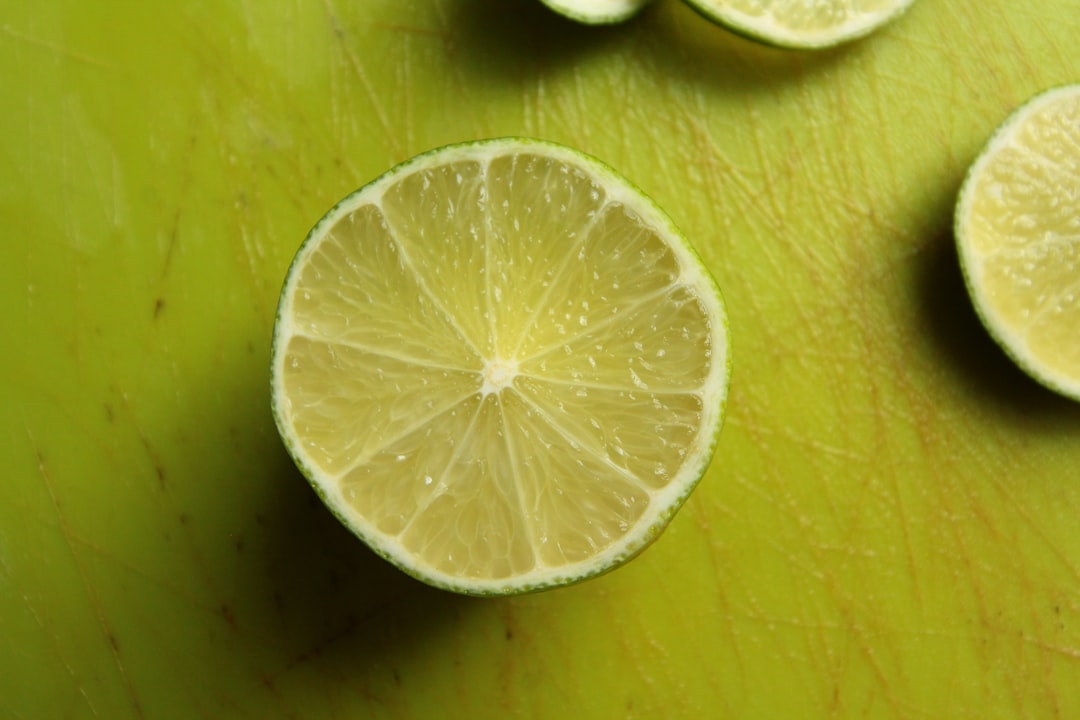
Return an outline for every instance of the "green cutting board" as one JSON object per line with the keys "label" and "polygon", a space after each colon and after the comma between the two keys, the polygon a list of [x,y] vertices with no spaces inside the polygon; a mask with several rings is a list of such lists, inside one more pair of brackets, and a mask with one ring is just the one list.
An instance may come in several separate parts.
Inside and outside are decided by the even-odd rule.
{"label": "green cutting board", "polygon": [[[919,0],[901,20],[857,44],[812,54],[762,48],[713,26],[675,0],[659,0],[628,25],[591,29],[559,19],[536,0],[0,0],[0,468],[0,718],[121,718],[1080,718],[1080,410],[1019,373],[982,331],[964,292],[949,227],[961,176],[995,126],[1020,102],[1046,87],[1080,80],[1080,7],[1076,0]],[[290,259],[311,225],[338,199],[399,161],[443,143],[508,134],[532,135],[572,145],[604,159],[651,194],[691,239],[723,287],[732,320],[734,371],[726,425],[710,471],[662,539],[627,567],[571,588],[513,598],[479,601],[435,590],[407,578],[354,540],[324,509],[281,447],[268,407],[268,354],[277,294]]]}

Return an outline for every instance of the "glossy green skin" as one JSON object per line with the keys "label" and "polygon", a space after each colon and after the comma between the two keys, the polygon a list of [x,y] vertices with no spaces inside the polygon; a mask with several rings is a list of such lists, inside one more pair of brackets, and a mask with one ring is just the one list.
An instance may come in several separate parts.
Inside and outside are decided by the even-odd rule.
{"label": "glossy green skin", "polygon": [[[626,26],[576,28],[532,0],[223,1],[152,5],[131,0],[0,2],[0,210],[7,236],[0,246],[4,397],[0,409],[0,718],[431,718],[450,714],[478,718],[1077,717],[1080,704],[1080,407],[1028,381],[984,334],[965,295],[949,229],[956,192],[967,165],[1008,112],[1040,89],[1080,78],[1080,17],[1072,0],[917,2],[902,19],[857,44],[818,54],[787,53],[754,45],[708,24],[680,2],[661,0]],[[578,147],[610,163],[655,198],[693,242],[725,291],[736,359],[726,425],[711,469],[659,542],[622,569],[569,589],[481,601],[427,588],[375,557],[325,510],[282,448],[269,411],[269,341],[280,282],[305,232],[338,199],[399,161],[440,144],[495,135],[533,135]]]}

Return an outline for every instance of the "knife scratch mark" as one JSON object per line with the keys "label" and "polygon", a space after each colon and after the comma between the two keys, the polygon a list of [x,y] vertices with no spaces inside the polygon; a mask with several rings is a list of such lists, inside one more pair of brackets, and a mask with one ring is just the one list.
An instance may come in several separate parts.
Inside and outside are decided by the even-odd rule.
{"label": "knife scratch mark", "polygon": [[[48,638],[51,649],[55,654],[71,679],[77,690],[79,695],[89,708],[91,713],[95,716],[99,716],[100,714],[86,690],[84,684],[78,677],[74,668],[64,655],[59,643],[60,637],[57,632],[51,630],[38,610],[31,601],[30,596],[25,592],[20,594],[20,598],[27,611],[33,618],[38,627]],[[13,712],[9,707],[4,709]],[[25,716],[15,714],[21,718]]]}
{"label": "knife scratch mark", "polygon": [[1076,660],[1080,660],[1080,648],[1070,646],[1053,644],[1024,634],[1024,641],[1040,649],[1050,653]]}
{"label": "knife scratch mark", "polygon": [[413,26],[402,23],[392,23],[377,21],[371,23],[371,27],[397,32],[404,34],[415,35],[445,40],[446,36],[444,32],[433,29]]}
{"label": "knife scratch mark", "polygon": [[238,244],[243,263],[248,271],[252,287],[258,296],[267,296],[266,289],[265,274],[260,271],[260,262],[265,258],[264,245],[253,235],[248,223],[241,221],[239,225]]}
{"label": "knife scratch mark", "polygon": [[178,599],[190,607],[216,618],[221,616],[220,605],[214,603],[201,600],[181,585],[171,582],[166,578],[155,577],[142,568],[120,557],[90,540],[72,535],[72,541],[99,558],[112,564],[119,569],[130,574]]}
{"label": "knife scratch mark", "polygon": [[[781,204],[776,196],[774,183],[766,181],[758,188],[725,154],[712,134],[701,121],[699,112],[687,112],[687,116],[694,134],[699,142],[708,151],[707,164],[718,174],[723,174],[725,180],[738,190],[750,206],[760,214],[772,228],[781,228],[784,224],[779,211]],[[754,137],[760,146],[759,133],[755,132]],[[762,163],[762,167],[768,167],[768,163]],[[769,200],[768,204],[763,201],[763,197]]]}
{"label": "knife scratch mark", "polygon": [[47,40],[36,38],[17,31],[6,23],[0,28],[0,32],[7,36],[31,46],[49,51],[61,57],[90,66],[109,70],[113,69],[111,65],[90,55],[67,48]]}
{"label": "knife scratch mark", "polygon": [[370,103],[375,116],[383,131],[386,141],[396,156],[401,157],[402,151],[397,134],[394,130],[382,100],[376,92],[371,82],[364,64],[350,43],[346,42],[346,33],[339,20],[338,13],[332,4],[331,0],[324,0],[324,8],[333,33]]}
{"label": "knife scratch mark", "polygon": [[1044,545],[1069,573],[1075,581],[1080,581],[1080,568],[1073,561],[1069,554],[1062,549],[1047,533],[1043,525],[1031,515],[1024,505],[1009,488],[1007,483],[998,475],[990,473],[988,477],[997,491],[1008,503],[1015,514]]}
{"label": "knife scratch mark", "polygon": [[[463,63],[459,62],[457,58],[458,47],[452,23],[442,2],[437,2],[433,4],[441,27],[437,34],[442,40],[443,48],[450,70],[450,76],[455,86],[455,94],[464,100],[469,94],[469,90],[472,85],[464,76],[462,70]],[[482,122],[480,115],[480,109],[486,103],[460,102],[457,107],[457,112],[467,111],[470,116],[470,124],[479,130],[481,134],[487,134],[485,128],[487,124]]]}
{"label": "knife scratch mark", "polygon": [[37,464],[38,474],[46,490],[55,513],[62,536],[78,573],[85,594],[90,603],[106,645],[111,652],[121,681],[127,693],[136,717],[145,717],[140,701],[120,655],[120,647],[116,637],[106,617],[99,598],[87,574],[86,567],[81,555],[76,548],[76,543],[47,465],[45,456],[38,445],[31,429],[24,421],[24,429]]}

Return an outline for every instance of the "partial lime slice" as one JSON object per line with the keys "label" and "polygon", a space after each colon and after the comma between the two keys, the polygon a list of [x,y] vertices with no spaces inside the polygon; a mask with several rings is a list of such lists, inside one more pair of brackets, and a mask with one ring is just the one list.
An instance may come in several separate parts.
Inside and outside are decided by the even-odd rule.
{"label": "partial lime slice", "polygon": [[955,220],[955,232],[961,264],[973,303],[986,328],[1010,356],[1035,379],[1070,398],[1080,400],[1080,84],[1046,91],[1019,108],[998,130],[969,171],[960,193]]}
{"label": "partial lime slice", "polygon": [[286,445],[331,510],[376,551],[427,583],[470,594],[513,593],[570,583],[612,569],[654,541],[702,476],[715,448],[725,404],[730,366],[725,308],[713,278],[669,218],[612,169],[576,151],[546,142],[509,138],[450,146],[413,158],[344,199],[316,225],[294,259],[283,287],[273,341],[272,388],[275,418]]}
{"label": "partial lime slice", "polygon": [[639,12],[651,0],[540,0],[547,6],[556,12],[566,17],[582,23],[595,25],[619,23],[627,20]]}
{"label": "partial lime slice", "polygon": [[912,4],[913,0],[685,0],[704,16],[739,34],[757,41],[776,46],[803,49],[817,49],[831,47],[862,37],[898,17]]}

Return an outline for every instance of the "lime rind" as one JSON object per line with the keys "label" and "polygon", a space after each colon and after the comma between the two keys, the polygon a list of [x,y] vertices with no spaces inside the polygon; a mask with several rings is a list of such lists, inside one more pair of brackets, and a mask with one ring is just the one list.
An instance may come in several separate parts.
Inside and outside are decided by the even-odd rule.
{"label": "lime rind", "polygon": [[542,3],[555,12],[565,17],[580,23],[591,25],[615,24],[628,20],[640,12],[652,0],[541,0]]}
{"label": "lime rind", "polygon": [[[575,149],[542,140],[517,137],[504,137],[453,144],[427,151],[392,168],[334,205],[312,228],[289,265],[278,305],[271,352],[271,394],[274,419],[288,452],[326,506],[349,529],[379,555],[409,575],[429,585],[467,595],[486,596],[528,593],[576,583],[618,568],[642,552],[657,539],[699,483],[713,458],[722,427],[732,368],[729,323],[720,287],[694,248],[670,218],[651,198],[605,163]],[[293,329],[290,322],[296,285],[305,262],[329,227],[361,205],[377,201],[394,182],[420,169],[461,160],[487,160],[513,152],[532,152],[579,167],[599,181],[612,200],[633,209],[647,224],[663,232],[679,262],[684,284],[699,291],[698,299],[707,307],[711,323],[711,360],[701,399],[703,416],[693,446],[687,449],[687,460],[669,483],[652,496],[648,512],[635,523],[636,529],[589,559],[528,573],[524,578],[481,580],[459,577],[418,562],[395,538],[385,535],[346,501],[340,487],[308,460],[289,422],[289,402],[283,386],[285,347]]]}
{"label": "lime rind", "polygon": [[978,252],[973,247],[968,231],[971,225],[979,181],[1000,150],[1009,147],[1030,118],[1046,108],[1064,100],[1080,99],[1080,84],[1069,84],[1048,89],[1029,99],[1010,114],[995,130],[965,174],[958,197],[954,218],[954,238],[965,285],[979,320],[993,340],[1016,365],[1033,379],[1045,387],[1069,399],[1080,401],[1080,376],[1069,376],[1051,369],[1029,349],[1022,332],[1006,324],[995,308],[987,289]]}
{"label": "lime rind", "polygon": [[736,8],[730,0],[683,0],[700,15],[738,35],[756,42],[778,48],[798,50],[818,50],[830,48],[857,40],[896,20],[909,9],[915,0],[895,0],[882,10],[862,13],[854,18],[832,27],[816,31],[804,31],[786,26],[778,22],[768,20],[765,13],[756,16]]}

